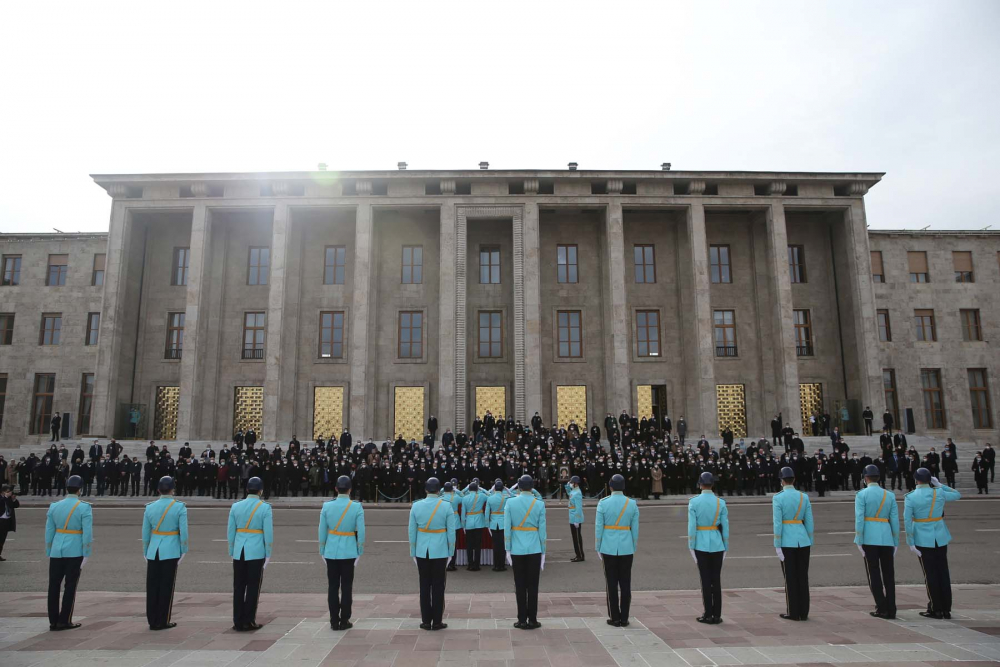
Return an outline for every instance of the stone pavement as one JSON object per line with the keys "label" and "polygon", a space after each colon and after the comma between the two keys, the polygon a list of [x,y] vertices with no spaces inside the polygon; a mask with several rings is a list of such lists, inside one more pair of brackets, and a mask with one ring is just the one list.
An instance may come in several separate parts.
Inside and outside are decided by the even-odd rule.
{"label": "stone pavement", "polygon": [[522,631],[511,628],[515,610],[513,594],[452,595],[447,598],[447,630],[436,632],[418,630],[419,612],[416,595],[356,595],[352,631],[330,631],[324,595],[263,594],[257,620],[267,625],[256,633],[237,633],[231,630],[231,602],[227,595],[177,593],[172,618],[180,624],[170,631],[150,632],[145,623],[143,594],[83,592],[76,601],[75,620],[84,623],[82,629],[60,633],[48,633],[44,594],[0,593],[0,666],[109,665],[127,667],[515,667],[652,667],[728,665],[879,663],[886,665],[941,665],[961,660],[967,665],[1000,665],[1000,586],[955,586],[956,607],[951,621],[927,620],[916,613],[927,604],[923,587],[904,586],[898,589],[899,620],[887,621],[870,617],[871,599],[867,588],[814,588],[809,623],[783,621],[776,616],[785,609],[782,589],[741,589],[725,591],[722,625],[706,626],[693,620],[700,612],[700,594],[695,591],[645,592],[634,594],[631,627],[622,629],[606,626],[604,593],[542,594],[539,601],[540,630]]}

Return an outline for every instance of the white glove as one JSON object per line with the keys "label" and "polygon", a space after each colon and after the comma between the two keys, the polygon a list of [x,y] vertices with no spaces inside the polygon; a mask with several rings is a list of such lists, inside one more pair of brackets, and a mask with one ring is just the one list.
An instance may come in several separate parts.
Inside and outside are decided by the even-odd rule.
{"label": "white glove", "polygon": [[938,478],[932,475],[931,479],[931,483],[932,487],[938,487],[942,486]]}
{"label": "white glove", "polygon": [[354,561],[354,565],[356,568],[360,559],[360,556],[358,557],[356,557]]}
{"label": "white glove", "polygon": [[603,562],[603,560],[601,552],[598,551],[597,554],[599,560]]}
{"label": "white glove", "polygon": [[417,566],[418,566],[417,558],[415,557],[413,557],[413,561],[416,567]]}
{"label": "white glove", "polygon": [[181,563],[186,555],[186,553],[182,554],[181,554],[178,560],[178,565]]}
{"label": "white glove", "polygon": [[492,532],[490,528],[488,526],[486,529],[488,534],[492,537]]}
{"label": "white glove", "polygon": [[545,562],[545,558],[546,558],[545,554],[541,554],[541,561],[540,570],[544,572]]}
{"label": "white glove", "polygon": [[83,568],[86,564],[89,558],[90,557],[83,557],[83,558],[81,562],[81,571]]}
{"label": "white glove", "polygon": [[512,566],[511,552],[509,551],[510,550],[506,551],[506,563],[508,566]]}
{"label": "white glove", "polygon": [[893,551],[893,556],[894,558],[898,550],[898,547],[896,546],[894,546]]}
{"label": "white glove", "polygon": [[689,549],[689,551],[694,562],[697,564],[697,558],[695,552],[695,550],[691,549]]}
{"label": "white glove", "polygon": [[446,567],[450,567],[451,564],[454,559],[454,556],[449,556],[446,565]]}
{"label": "white glove", "polygon": [[263,568],[265,570],[271,560],[270,557],[266,557],[264,561]]}
{"label": "white glove", "polygon": [[861,555],[864,557],[865,555],[863,548],[861,545],[856,545],[856,547]]}
{"label": "white glove", "polygon": [[728,551],[726,550],[724,550],[723,553],[723,560],[724,562],[727,556]]}
{"label": "white glove", "polygon": [[918,557],[922,557],[922,553],[917,549],[915,545],[910,545],[908,549]]}
{"label": "white glove", "polygon": [[783,562],[785,558],[782,550],[780,547],[776,548],[775,547],[776,554],[779,560],[779,561]]}

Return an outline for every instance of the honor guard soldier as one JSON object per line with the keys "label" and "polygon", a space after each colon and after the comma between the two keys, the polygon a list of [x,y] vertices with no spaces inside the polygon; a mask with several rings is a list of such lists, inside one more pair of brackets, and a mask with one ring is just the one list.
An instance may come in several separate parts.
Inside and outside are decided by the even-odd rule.
{"label": "honor guard soldier", "polygon": [[171,476],[163,476],[158,483],[159,499],[146,505],[144,514],[142,530],[143,553],[147,563],[147,620],[151,630],[174,628],[177,624],[171,621],[172,602],[178,566],[188,550],[188,531],[187,510],[185,504],[173,498],[176,484]]}
{"label": "honor guard soldier", "polygon": [[462,502],[466,543],[467,567],[468,571],[479,571],[483,530],[487,527],[485,514],[488,497],[487,493],[479,488],[478,480],[474,479],[463,493]]}
{"label": "honor guard soldier", "polygon": [[352,483],[350,477],[343,475],[336,480],[337,497],[323,504],[319,524],[319,553],[326,561],[328,584],[328,597],[331,630],[347,630],[354,626],[350,621],[352,609],[352,590],[355,568],[363,550],[365,535],[364,513],[361,503],[352,502],[350,498]]}
{"label": "honor guard soldier", "polygon": [[525,630],[532,630],[542,626],[537,620],[537,603],[540,571],[544,569],[546,545],[546,516],[544,502],[533,496],[533,479],[528,475],[523,475],[518,482],[519,494],[508,501],[504,509],[504,538],[507,564],[513,567],[518,619],[513,627]]}
{"label": "honor guard soldier", "polygon": [[[45,534],[46,556],[50,558],[49,565],[48,610],[51,631],[59,631],[77,628],[81,625],[72,621],[77,586],[82,569],[91,554],[93,538],[93,518],[91,504],[81,501],[78,494],[84,483],[79,475],[71,475],[66,482],[66,498],[51,504],[47,512]],[[65,578],[65,590],[60,608],[60,591]]]}
{"label": "honor guard soldier", "polygon": [[612,493],[598,503],[595,519],[595,532],[596,550],[604,568],[608,613],[607,624],[617,627],[627,627],[631,598],[631,571],[639,537],[639,510],[636,502],[624,496],[625,482],[623,475],[614,474],[609,483]]}
{"label": "honor guard soldier", "polygon": [[880,472],[876,465],[867,465],[864,470],[866,486],[855,495],[855,543],[864,558],[867,576],[876,607],[870,614],[875,617],[890,619],[896,618],[894,570],[894,559],[899,543],[899,519],[895,495],[879,486]]}
{"label": "honor guard soldier", "polygon": [[904,521],[909,549],[918,556],[924,575],[929,598],[927,610],[919,613],[924,617],[940,619],[951,619],[952,594],[946,548],[952,539],[943,517],[946,502],[960,499],[960,493],[940,483],[927,468],[920,468],[913,474],[917,488],[904,497]]}
{"label": "honor guard soldier", "polygon": [[487,500],[487,514],[488,526],[491,533],[493,548],[493,571],[506,571],[507,567],[504,558],[505,544],[504,511],[508,495],[501,479],[496,479],[494,487]]}
{"label": "honor guard soldier", "polygon": [[264,486],[260,477],[252,477],[247,482],[247,497],[233,504],[229,515],[228,528],[228,553],[233,559],[234,585],[233,615],[235,631],[258,630],[261,626],[255,620],[264,571],[271,558],[273,539],[273,530],[271,506],[259,498]]}
{"label": "honor guard soldier", "polygon": [[566,486],[568,496],[569,520],[575,555],[571,562],[583,562],[585,559],[582,534],[582,523],[584,522],[583,503],[583,496],[580,488],[580,478],[577,476],[572,476]]}
{"label": "honor guard soldier", "polygon": [[691,498],[688,505],[688,543],[690,552],[698,567],[700,577],[704,608],[704,614],[696,620],[702,623],[713,624],[721,624],[721,570],[728,547],[729,533],[728,511],[724,500],[713,492],[713,487],[716,480],[711,472],[705,471],[699,477],[700,495]]}
{"label": "honor guard soldier", "polygon": [[445,603],[446,568],[454,553],[458,520],[457,515],[452,511],[448,500],[440,495],[441,483],[436,477],[429,477],[425,484],[426,497],[413,503],[410,511],[408,529],[410,553],[418,569],[420,586],[421,628],[425,630],[441,630],[448,626],[442,622]]}
{"label": "honor guard soldier", "polygon": [[784,619],[798,621],[808,620],[810,602],[808,576],[810,550],[813,540],[813,518],[809,497],[794,488],[795,474],[791,467],[782,467],[779,474],[783,489],[772,497],[773,533],[775,550],[782,567],[785,583],[787,613],[779,615]]}
{"label": "honor guard soldier", "polygon": [[[451,508],[456,520],[456,526],[461,528],[461,509],[463,502],[463,494],[458,488],[458,480],[454,478],[449,482],[445,482],[443,497],[451,504]],[[455,561],[454,544],[447,568],[447,571],[457,571],[457,567]]]}

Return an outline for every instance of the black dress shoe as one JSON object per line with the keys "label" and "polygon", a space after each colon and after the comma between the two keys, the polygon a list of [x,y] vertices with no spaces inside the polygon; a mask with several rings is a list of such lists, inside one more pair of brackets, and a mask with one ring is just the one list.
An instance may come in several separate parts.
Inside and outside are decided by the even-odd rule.
{"label": "black dress shoe", "polygon": [[150,626],[150,629],[156,631],[168,629],[176,627],[177,623],[173,622],[169,622],[164,625],[160,626]]}
{"label": "black dress shoe", "polygon": [[930,611],[922,611],[918,614],[927,618],[938,619],[942,619],[943,615],[936,612]]}
{"label": "black dress shoe", "polygon": [[513,628],[519,629],[523,629],[521,630],[527,629],[527,624],[519,621],[518,621],[513,624]]}
{"label": "black dress shoe", "polygon": [[441,622],[443,623],[434,623],[432,626],[432,630],[442,630],[447,628],[448,624]]}
{"label": "black dress shoe", "polygon": [[698,617],[696,618],[697,622],[698,622],[706,624],[711,624],[712,622],[712,617],[707,615],[702,615],[704,616]]}
{"label": "black dress shoe", "polygon": [[942,618],[949,620],[951,619],[951,613],[949,612],[942,612]]}
{"label": "black dress shoe", "polygon": [[622,619],[619,624],[621,628],[622,627],[627,627],[631,624],[630,623],[627,619]]}
{"label": "black dress shoe", "polygon": [[348,620],[343,620],[339,623],[338,630],[347,630],[353,627],[353,623]]}
{"label": "black dress shoe", "polygon": [[446,568],[446,571],[453,572],[453,571],[457,571],[457,567],[455,565],[451,565]]}
{"label": "black dress shoe", "polygon": [[58,625],[50,625],[49,630],[54,632],[62,630],[62,628]]}
{"label": "black dress shoe", "polygon": [[245,627],[234,624],[232,627],[233,631],[241,632],[245,631]]}
{"label": "black dress shoe", "polygon": [[787,620],[797,621],[800,620],[796,617],[791,616],[787,614],[779,614],[780,618]]}
{"label": "black dress shoe", "polygon": [[245,627],[246,631],[255,631],[263,627],[263,625],[255,622],[251,622]]}
{"label": "black dress shoe", "polygon": [[526,625],[526,629],[531,630],[533,630],[542,627],[541,623],[537,621],[529,621]]}
{"label": "black dress shoe", "polygon": [[60,629],[64,630],[68,630],[75,629],[81,627],[81,623],[65,623],[60,625]]}
{"label": "black dress shoe", "polygon": [[580,562],[582,559],[578,557],[575,557],[570,560],[570,562],[576,563],[574,562]]}
{"label": "black dress shoe", "polygon": [[432,629],[432,625],[429,623],[421,623],[419,626],[421,629],[430,631]]}
{"label": "black dress shoe", "polygon": [[885,616],[882,612],[876,611],[873,611],[869,612],[870,616],[878,618],[885,618]]}
{"label": "black dress shoe", "polygon": [[606,622],[609,625],[616,627],[620,627],[620,622],[612,619],[607,619]]}
{"label": "black dress shoe", "polygon": [[721,624],[722,622],[722,618],[720,617],[713,617],[712,622],[712,624]]}

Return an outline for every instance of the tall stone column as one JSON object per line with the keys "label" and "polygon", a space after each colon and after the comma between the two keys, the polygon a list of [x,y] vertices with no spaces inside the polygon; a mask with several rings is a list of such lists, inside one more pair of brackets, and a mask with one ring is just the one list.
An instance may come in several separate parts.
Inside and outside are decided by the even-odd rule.
{"label": "tall stone column", "polygon": [[455,257],[458,252],[456,234],[456,210],[453,202],[446,202],[441,206],[440,213],[439,243],[440,251],[439,274],[439,311],[438,322],[439,352],[438,385],[436,389],[436,405],[430,412],[436,416],[442,429],[450,428],[456,433],[456,314],[457,280]]}
{"label": "tall stone column", "polygon": [[772,297],[770,317],[773,323],[774,339],[774,381],[777,409],[782,413],[783,421],[798,432],[802,432],[798,371],[793,313],[793,303],[788,258],[788,246],[784,208],[783,203],[773,202],[766,211],[767,255]]}
{"label": "tall stone column", "polygon": [[520,229],[514,229],[515,257],[514,287],[515,307],[515,418],[527,425],[535,411],[541,411],[541,327],[539,233],[539,211],[537,202],[527,202],[520,220]]}
{"label": "tall stone column", "polygon": [[[291,235],[291,217],[287,202],[278,202],[275,206],[273,212],[268,283],[269,288],[266,321],[265,369],[262,441],[275,441],[280,437],[284,438],[292,434],[294,411],[294,345],[288,346],[288,338],[294,337],[295,328],[288,325],[286,302],[289,250]],[[284,354],[286,346],[289,354]]]}
{"label": "tall stone column", "polygon": [[622,203],[619,199],[612,199],[606,210],[605,238],[607,273],[606,298],[604,307],[606,327],[606,361],[605,370],[606,412],[618,415],[622,409],[631,410],[631,393],[629,375],[630,320],[625,288],[625,265]]}
{"label": "tall stone column", "polygon": [[694,432],[717,433],[717,401],[714,371],[714,348],[707,241],[704,204],[698,200],[689,206],[686,213],[685,238],[688,254],[684,262],[689,268],[689,274],[684,282],[690,281],[690,297],[686,301],[691,310],[682,320],[691,337],[686,337],[687,404],[697,412],[686,419],[689,436],[696,437]]}
{"label": "tall stone column", "polygon": [[372,415],[369,410],[368,389],[371,380],[368,376],[368,367],[371,308],[373,288],[372,279],[374,243],[372,207],[368,201],[357,205],[355,223],[355,242],[351,324],[350,332],[351,340],[349,363],[350,375],[349,427],[356,441],[366,436],[373,437],[373,426]]}
{"label": "tall stone column", "polygon": [[203,426],[201,418],[202,402],[198,394],[200,385],[199,376],[204,363],[204,338],[207,334],[211,314],[207,310],[209,275],[208,257],[211,244],[211,214],[205,203],[196,203],[193,209],[189,249],[183,346],[181,360],[177,434],[177,440],[194,440],[210,434],[202,432]]}
{"label": "tall stone column", "polygon": [[[844,291],[848,292],[849,300],[841,298],[853,307],[843,315],[852,322],[853,339],[844,340],[848,353],[844,361],[848,369],[848,385],[845,389],[848,398],[857,397],[863,405],[871,406],[875,413],[879,415],[879,406],[884,407],[881,364],[878,353],[878,334],[876,330],[876,308],[870,261],[870,250],[864,203],[859,197],[845,210],[842,228],[849,283]],[[868,191],[862,184],[854,184],[861,195]],[[851,373],[852,364],[857,371]],[[838,271],[838,282],[842,277]],[[851,364],[853,356],[855,363]]]}

